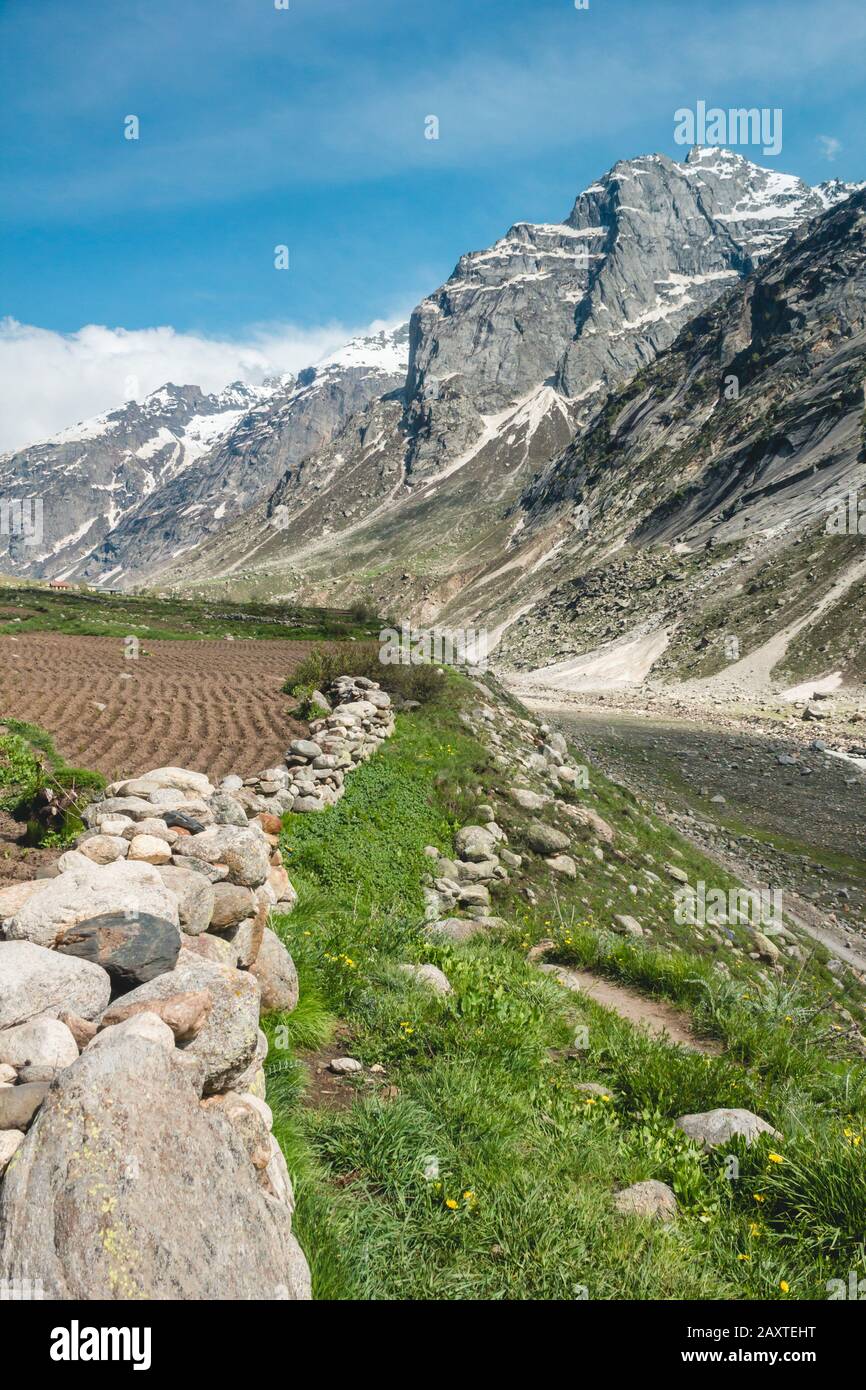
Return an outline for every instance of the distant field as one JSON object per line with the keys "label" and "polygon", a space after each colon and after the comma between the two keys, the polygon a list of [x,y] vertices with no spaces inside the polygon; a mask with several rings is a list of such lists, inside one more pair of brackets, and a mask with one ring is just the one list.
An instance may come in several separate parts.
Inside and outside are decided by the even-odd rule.
{"label": "distant field", "polygon": [[227,600],[186,600],[149,595],[115,595],[75,591],[53,591],[44,586],[6,584],[0,581],[0,633],[55,632],[76,636],[134,637],[173,640],[220,638],[302,641],[363,639],[377,633],[381,625],[376,617],[359,612],[304,607],[288,603],[233,603]]}
{"label": "distant field", "polygon": [[113,776],[138,774],[156,765],[178,764],[219,777],[234,771],[246,776],[282,758],[287,743],[305,727],[290,715],[292,700],[279,688],[314,643],[279,641],[142,641],[137,659],[128,659],[118,638],[70,636],[51,632],[0,637],[0,716],[33,723],[50,732],[67,761]]}

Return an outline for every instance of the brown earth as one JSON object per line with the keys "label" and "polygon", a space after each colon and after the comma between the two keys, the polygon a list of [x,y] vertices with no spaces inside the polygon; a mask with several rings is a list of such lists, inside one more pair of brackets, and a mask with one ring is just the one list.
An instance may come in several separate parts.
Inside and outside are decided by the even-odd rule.
{"label": "brown earth", "polygon": [[156,766],[177,765],[207,773],[213,780],[234,772],[246,777],[281,760],[289,741],[304,734],[306,726],[290,716],[291,697],[280,692],[281,685],[315,643],[272,640],[143,641],[138,660],[126,659],[122,642],[116,638],[40,633],[0,638],[0,718],[16,718],[51,732],[59,752],[69,764],[98,770],[110,778],[138,775]]}

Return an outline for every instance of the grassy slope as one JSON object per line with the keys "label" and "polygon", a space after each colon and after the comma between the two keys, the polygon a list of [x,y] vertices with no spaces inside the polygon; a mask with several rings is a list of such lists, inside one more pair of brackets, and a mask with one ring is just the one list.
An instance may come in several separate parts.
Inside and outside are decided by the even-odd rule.
{"label": "grassy slope", "polygon": [[342,611],[301,607],[295,604],[241,603],[231,600],[193,601],[150,595],[105,594],[74,591],[56,592],[39,585],[0,585],[0,634],[54,631],[72,635],[124,637],[130,635],[149,639],[171,640],[213,638],[305,640],[323,639],[343,641],[377,634],[380,624]]}
{"label": "grassy slope", "polygon": [[[458,703],[478,697],[454,680],[448,704],[399,717],[397,737],[352,777],[340,806],[317,817],[288,817],[284,845],[301,904],[280,926],[302,975],[301,1005],[292,1016],[270,1019],[269,1100],[297,1188],[297,1230],[312,1262],[317,1297],[377,1299],[723,1299],[826,1297],[825,1280],[865,1272],[866,1182],[863,1166],[864,1068],[841,1054],[831,1016],[820,1012],[825,974],[817,959],[797,978],[766,979],[746,956],[726,951],[730,980],[711,968],[719,947],[672,922],[670,888],[649,882],[637,902],[628,885],[650,864],[674,861],[719,886],[726,877],[597,773],[583,798],[616,826],[624,862],[576,844],[579,879],[565,885],[537,861],[526,877],[536,901],[509,887],[495,902],[509,929],[459,947],[430,944],[420,925],[424,844],[450,849],[450,836],[480,802],[492,803],[514,849],[520,850],[521,816],[501,795],[514,778],[513,740],[528,733],[513,723],[495,763],[487,743],[460,722]],[[649,1040],[617,1017],[565,991],[525,961],[527,945],[554,934],[560,960],[583,963],[688,1006],[699,1029],[726,1039],[727,1054],[714,1058]],[[724,1156],[703,1157],[671,1124],[676,1115],[723,1105],[753,1108],[783,1130],[782,1163],[771,1161],[768,1141],[737,1151],[740,1179],[728,1181]],[[368,1071],[353,1105],[338,1109],[300,1103],[305,1074],[294,1054],[325,1043],[339,1018],[352,1030],[339,1049],[387,1070],[377,1085]],[[614,1214],[612,1190],[650,1176],[673,1184],[683,1214],[670,1232]],[[443,1000],[407,980],[398,964],[429,960],[445,970],[455,991]],[[633,913],[654,931],[649,943],[627,943],[606,929],[616,911]],[[611,1101],[587,1097],[576,1085],[590,1079],[610,1087]],[[588,1025],[588,1048],[572,1049],[578,1025]]]}

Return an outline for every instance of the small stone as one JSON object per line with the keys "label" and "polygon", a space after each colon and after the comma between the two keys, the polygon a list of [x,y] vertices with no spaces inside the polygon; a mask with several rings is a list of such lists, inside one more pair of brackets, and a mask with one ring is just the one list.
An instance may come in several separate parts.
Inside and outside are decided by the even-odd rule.
{"label": "small stone", "polygon": [[28,1083],[0,1089],[0,1130],[17,1130],[26,1131],[48,1092],[50,1083],[41,1081]]}
{"label": "small stone", "polygon": [[637,1216],[664,1223],[671,1223],[677,1219],[677,1204],[674,1192],[668,1185],[657,1180],[647,1180],[632,1185],[616,1194],[614,1202],[617,1211],[623,1215]]}
{"label": "small stone", "polygon": [[299,739],[294,741],[290,746],[289,751],[287,756],[293,756],[312,761],[311,760],[321,755],[323,750],[319,744],[310,740]]}
{"label": "small stone", "polygon": [[539,821],[531,821],[524,832],[526,841],[530,848],[537,853],[544,856],[555,855],[569,847],[569,837],[562,832]]}
{"label": "small stone", "polygon": [[546,859],[544,863],[555,872],[567,877],[574,879],[577,877],[577,867],[573,858],[566,854],[561,854]]}
{"label": "small stone", "polygon": [[331,1060],[328,1065],[331,1072],[340,1075],[358,1074],[363,1070],[362,1064],[359,1060],[351,1057],[340,1057]]}
{"label": "small stone", "polygon": [[618,914],[613,917],[612,924],[612,929],[616,932],[637,938],[644,935],[643,929],[640,924],[634,917],[627,914]]}
{"label": "small stone", "polygon": [[675,1123],[687,1136],[709,1150],[727,1142],[735,1136],[742,1135],[749,1146],[761,1133],[766,1133],[778,1139],[784,1137],[766,1121],[754,1113],[744,1109],[719,1108],[711,1111],[680,1116]]}
{"label": "small stone", "polygon": [[437,967],[428,963],[423,964],[401,964],[398,968],[401,972],[411,976],[418,982],[427,986],[440,996],[444,996],[452,992],[452,987],[446,975]]}
{"label": "small stone", "polygon": [[130,840],[128,857],[132,861],[138,861],[156,865],[163,865],[171,862],[172,855],[170,846],[166,841],[149,834],[137,834]]}
{"label": "small stone", "polygon": [[129,842],[122,836],[111,835],[106,833],[93,835],[78,844],[79,852],[92,861],[99,864],[107,864],[126,856],[129,850]]}

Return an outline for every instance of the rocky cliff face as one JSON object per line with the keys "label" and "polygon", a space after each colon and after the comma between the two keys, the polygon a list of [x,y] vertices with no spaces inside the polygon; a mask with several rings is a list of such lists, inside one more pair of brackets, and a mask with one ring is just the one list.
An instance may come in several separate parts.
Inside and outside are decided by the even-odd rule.
{"label": "rocky cliff face", "polygon": [[[860,191],[804,228],[750,277],[689,323],[669,350],[610,397],[590,428],[542,473],[522,497],[520,544],[552,551],[546,592],[518,596],[532,608],[514,622],[500,654],[519,665],[542,666],[656,631],[661,671],[682,676],[717,672],[725,665],[719,633],[737,635],[737,656],[759,648],[772,634],[792,629],[763,673],[819,674],[824,666],[860,671],[863,645],[855,615],[863,593],[863,543],[850,534],[847,499],[866,485],[863,405],[866,374],[866,192]],[[805,634],[820,616],[820,634],[809,657]],[[836,532],[826,526],[841,509],[843,521]]]}
{"label": "rocky cliff face", "polygon": [[509,567],[515,520],[511,513],[519,495],[597,411],[609,392],[656,358],[689,320],[750,273],[804,221],[826,210],[851,191],[838,184],[812,189],[795,177],[767,171],[728,151],[695,149],[683,164],[655,155],[620,163],[579,197],[561,225],[519,223],[491,248],[462,257],[449,281],[414,310],[410,325],[410,361],[405,391],[373,402],[298,471],[289,472],[249,517],[165,574],[166,581],[208,587],[215,575],[250,595],[302,594],[321,602],[363,594],[391,611],[431,619],[503,562]]}

